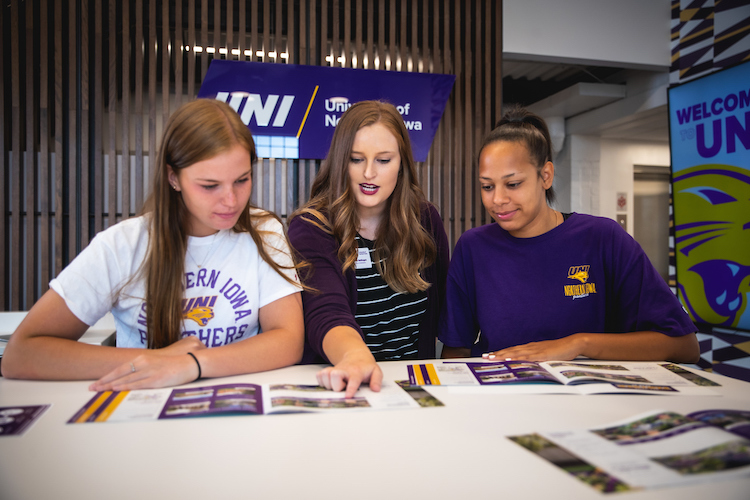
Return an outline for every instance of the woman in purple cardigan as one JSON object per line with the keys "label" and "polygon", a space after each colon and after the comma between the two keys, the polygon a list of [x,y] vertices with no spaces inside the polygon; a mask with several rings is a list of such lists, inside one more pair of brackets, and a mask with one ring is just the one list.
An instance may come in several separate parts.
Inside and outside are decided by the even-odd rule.
{"label": "woman in purple cardigan", "polygon": [[382,375],[376,360],[434,358],[438,318],[444,298],[449,254],[447,238],[438,212],[426,199],[418,183],[408,133],[400,115],[393,105],[377,101],[364,101],[354,105],[343,114],[336,128],[328,154],[312,186],[310,202],[292,215],[289,227],[289,238],[298,258],[308,263],[307,272],[302,271],[303,282],[313,290],[303,292],[306,339],[304,362],[331,362],[333,366],[318,372],[318,383],[333,390],[346,390],[348,396],[353,395],[361,383],[369,383],[371,389],[380,390]]}

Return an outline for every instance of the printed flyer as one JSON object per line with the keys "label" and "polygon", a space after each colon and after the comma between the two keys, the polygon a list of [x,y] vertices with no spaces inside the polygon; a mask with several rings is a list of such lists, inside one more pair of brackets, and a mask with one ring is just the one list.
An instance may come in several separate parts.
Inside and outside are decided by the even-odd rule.
{"label": "printed flyer", "polygon": [[22,435],[44,414],[51,405],[34,405],[30,406],[0,407],[0,436]]}
{"label": "printed flyer", "polygon": [[[472,363],[452,362],[417,364],[407,366],[409,380],[412,385],[485,386],[513,385],[516,392],[523,392],[524,385],[528,387],[535,386],[533,392],[588,394],[619,393],[686,395],[719,395],[707,387],[720,385],[674,363],[634,362],[616,362],[562,361],[536,362],[520,361],[481,362]],[[544,384],[544,388],[540,390],[538,384]]]}
{"label": "printed flyer", "polygon": [[655,411],[597,429],[550,432],[507,437],[512,441],[529,450],[603,493],[607,493],[676,486],[684,486],[701,482],[750,477],[750,411],[714,409],[695,412],[686,416],[670,411]]}
{"label": "printed flyer", "polygon": [[343,392],[330,391],[320,386],[284,384],[262,385],[242,383],[186,388],[99,392],[70,419],[67,423],[140,421],[214,415],[243,414],[262,414],[298,412],[326,412],[359,409],[381,410],[418,408],[422,406],[441,406],[442,404],[425,391],[407,391],[396,385],[383,385],[381,392],[374,392],[365,387],[360,388],[354,398],[346,398]]}

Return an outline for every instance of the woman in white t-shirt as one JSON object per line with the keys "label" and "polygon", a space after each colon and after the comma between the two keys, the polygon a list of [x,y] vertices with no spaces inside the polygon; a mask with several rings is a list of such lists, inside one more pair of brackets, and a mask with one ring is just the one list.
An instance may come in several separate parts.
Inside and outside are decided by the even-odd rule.
{"label": "woman in white t-shirt", "polygon": [[[179,385],[203,377],[216,377],[268,370],[293,364],[301,360],[304,334],[300,286],[282,225],[274,215],[251,206],[252,164],[257,159],[251,133],[231,107],[216,100],[200,99],[181,106],[166,123],[153,182],[153,190],[142,216],[124,221],[98,234],[91,242],[50,284],[50,289],[36,303],[10,339],[1,365],[4,377],[35,379],[99,379],[89,387],[93,390],[122,390]],[[77,342],[87,328],[110,310],[117,325],[117,347],[95,346]]]}

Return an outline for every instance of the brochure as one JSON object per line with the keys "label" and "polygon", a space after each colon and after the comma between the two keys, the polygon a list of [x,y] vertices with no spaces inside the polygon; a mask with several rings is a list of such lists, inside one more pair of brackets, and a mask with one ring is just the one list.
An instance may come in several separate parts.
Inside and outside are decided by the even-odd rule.
{"label": "brochure", "polygon": [[[407,365],[409,381],[413,385],[492,386],[515,385],[519,387],[537,385],[531,392],[575,393],[579,394],[626,393],[687,395],[717,395],[718,393],[707,388],[719,384],[673,363],[661,362],[601,362],[587,361],[559,361],[541,362],[519,361],[477,362],[449,362]],[[545,384],[541,391],[537,384]],[[515,392],[525,391],[517,388]]]}
{"label": "brochure", "polygon": [[22,406],[0,407],[0,436],[22,435],[44,414],[51,405],[33,405],[31,406]]}
{"label": "brochure", "polygon": [[714,409],[695,412],[686,416],[670,411],[651,412],[598,429],[548,432],[508,437],[513,441],[602,492],[606,493],[675,486],[685,486],[701,482],[750,477],[750,411]]}
{"label": "brochure", "polygon": [[[245,383],[236,383],[186,388],[98,392],[67,423],[138,421],[214,415],[237,414],[266,414],[286,412],[325,412],[358,409],[370,409],[374,410],[416,408],[423,406],[438,406],[443,405],[424,391],[406,391],[397,385],[384,384],[380,392],[374,392],[365,387],[359,389],[354,398],[346,398],[343,392],[330,391],[320,386],[284,384],[260,385]],[[420,399],[430,403],[422,405]]]}

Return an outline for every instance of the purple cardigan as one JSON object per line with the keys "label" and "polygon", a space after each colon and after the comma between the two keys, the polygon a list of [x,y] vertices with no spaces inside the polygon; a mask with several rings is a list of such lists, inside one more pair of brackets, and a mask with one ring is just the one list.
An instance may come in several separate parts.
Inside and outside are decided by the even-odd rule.
{"label": "purple cardigan", "polygon": [[[297,256],[312,265],[312,269],[301,271],[308,274],[305,283],[320,292],[302,292],[306,333],[305,348],[302,363],[315,363],[328,362],[322,347],[323,340],[328,331],[337,326],[350,326],[364,336],[355,319],[357,300],[356,276],[354,268],[342,273],[342,265],[338,258],[339,243],[333,235],[328,234],[307,220],[308,214],[294,218],[289,225],[288,237]],[[436,340],[440,312],[444,303],[449,254],[448,242],[441,218],[434,206],[427,204],[422,211],[421,223],[430,234],[435,242],[437,250],[436,261],[423,271],[423,278],[431,285],[427,292],[428,298],[425,316],[420,326],[418,344],[418,358],[423,359],[434,358],[436,353]]]}

